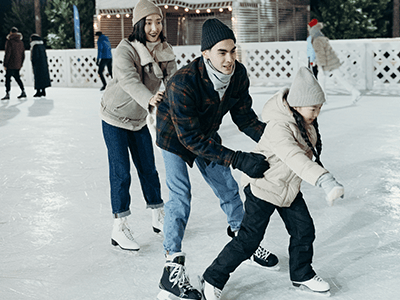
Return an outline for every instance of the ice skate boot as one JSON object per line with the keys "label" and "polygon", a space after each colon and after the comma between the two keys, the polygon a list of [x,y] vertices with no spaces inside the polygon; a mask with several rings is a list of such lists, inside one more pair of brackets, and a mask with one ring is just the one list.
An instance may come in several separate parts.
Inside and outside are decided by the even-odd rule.
{"label": "ice skate boot", "polygon": [[159,300],[201,300],[202,296],[200,292],[194,288],[192,286],[189,281],[184,264],[185,262],[185,253],[179,252],[172,255],[170,259],[166,261],[161,279],[159,283],[159,287],[161,290],[156,298]]}
{"label": "ice skate boot", "polygon": [[268,269],[269,270],[278,271],[280,270],[280,266],[278,265],[279,261],[276,255],[265,249],[261,246],[259,246],[255,252],[250,258],[248,261],[250,264]]}
{"label": "ice skate boot", "polygon": [[204,300],[217,300],[221,299],[222,290],[212,285],[206,281],[202,278],[200,280],[203,297]]}
{"label": "ice skate boot", "polygon": [[5,93],[7,94],[2,98],[0,99],[3,100],[9,100],[10,98],[10,97],[9,93]]}
{"label": "ice skate boot", "polygon": [[16,98],[20,99],[28,97],[27,96],[25,92],[26,91],[22,91],[21,94]]}
{"label": "ice skate boot", "polygon": [[40,90],[36,90],[38,91],[32,96],[35,97],[41,97],[42,95],[41,91]]}
{"label": "ice skate boot", "polygon": [[[246,264],[248,264],[265,268],[265,269],[277,271],[281,269],[280,268],[279,264],[278,266],[279,260],[276,255],[265,249],[260,245],[259,246],[252,256],[251,256],[249,260],[245,261]],[[237,236],[238,232],[239,231],[233,232],[229,226],[228,225],[227,231],[228,235],[233,238],[235,236]]]}
{"label": "ice skate boot", "polygon": [[361,92],[359,90],[355,89],[352,92],[352,103],[355,104],[356,104],[361,97]]}
{"label": "ice skate boot", "polygon": [[113,246],[119,246],[119,247],[124,250],[137,251],[141,248],[140,247],[136,241],[134,240],[133,235],[131,229],[130,229],[127,221],[127,217],[124,217],[120,218],[115,218],[112,233],[111,242]]}
{"label": "ice skate boot", "polygon": [[316,275],[311,279],[306,281],[300,282],[292,281],[293,286],[294,286],[299,289],[304,291],[317,293],[326,296],[330,296],[330,287],[329,283],[325,281],[317,275]]}
{"label": "ice skate boot", "polygon": [[163,231],[164,218],[165,214],[164,209],[165,208],[162,207],[158,208],[152,209],[152,223],[153,231],[156,233],[164,232]]}

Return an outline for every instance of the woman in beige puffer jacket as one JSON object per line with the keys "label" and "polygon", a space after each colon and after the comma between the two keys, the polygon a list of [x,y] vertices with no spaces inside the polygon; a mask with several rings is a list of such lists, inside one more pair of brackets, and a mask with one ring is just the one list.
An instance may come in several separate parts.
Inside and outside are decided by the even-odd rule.
{"label": "woman in beige puffer jacket", "polygon": [[[245,214],[237,237],[227,244],[203,275],[205,282],[205,292],[210,285],[218,289],[222,290],[233,271],[254,252],[263,238],[271,216],[275,210],[279,213],[290,236],[289,257],[290,279],[295,287],[306,287],[313,291],[321,293],[329,293],[330,285],[318,276],[311,266],[313,254],[313,242],[315,238],[315,228],[302,194],[300,190],[301,181],[305,180],[311,184],[322,187],[327,195],[328,203],[332,203],[335,199],[344,195],[344,189],[322,165],[319,159],[322,147],[316,119],[325,100],[324,93],[310,70],[305,67],[301,67],[294,80],[290,90],[286,89],[274,95],[265,105],[262,114],[263,121],[267,123],[265,130],[254,152],[265,155],[270,165],[263,178],[253,179],[243,173],[242,182],[245,186],[244,192],[246,196],[245,207]],[[311,160],[314,155],[317,161]]]}

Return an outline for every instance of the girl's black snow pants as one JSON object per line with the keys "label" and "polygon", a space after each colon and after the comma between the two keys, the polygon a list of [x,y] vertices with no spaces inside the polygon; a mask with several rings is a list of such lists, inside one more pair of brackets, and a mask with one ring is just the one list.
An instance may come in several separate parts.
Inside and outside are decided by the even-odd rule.
{"label": "girl's black snow pants", "polygon": [[300,282],[308,280],[314,277],[315,273],[311,266],[313,253],[313,242],[315,238],[315,230],[313,222],[301,192],[299,192],[290,207],[278,207],[254,196],[250,189],[250,184],[244,190],[246,196],[245,207],[245,214],[238,235],[229,242],[223,249],[218,256],[206,270],[203,277],[207,282],[222,290],[229,278],[231,273],[244,261],[250,258],[258,247],[263,238],[271,216],[276,209],[280,215],[290,236],[289,254],[290,280]]}

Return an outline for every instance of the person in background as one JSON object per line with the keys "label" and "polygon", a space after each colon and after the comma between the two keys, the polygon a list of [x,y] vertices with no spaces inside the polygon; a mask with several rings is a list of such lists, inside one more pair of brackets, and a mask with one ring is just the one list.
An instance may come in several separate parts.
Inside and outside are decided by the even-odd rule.
{"label": "person in background", "polygon": [[315,19],[314,19],[309,22],[310,30],[311,42],[316,56],[316,60],[318,67],[320,67],[323,72],[323,76],[319,79],[320,84],[326,94],[325,83],[326,79],[331,72],[333,78],[346,89],[351,93],[353,103],[355,103],[360,99],[361,95],[360,91],[350,84],[345,78],[345,76],[340,69],[341,63],[335,52],[331,46],[329,40],[321,31],[324,25]]}
{"label": "person in background", "polygon": [[98,73],[102,82],[103,85],[100,90],[101,91],[105,90],[107,83],[103,74],[104,70],[107,65],[108,74],[112,77],[112,56],[111,45],[107,36],[98,31],[97,33],[96,31],[96,36],[98,36],[97,44],[98,52],[96,63],[98,67]]}
{"label": "person in background", "polygon": [[[176,72],[166,87],[166,97],[157,110],[157,144],[162,150],[166,172],[166,180],[169,191],[169,200],[165,205],[164,242],[164,252],[166,259],[159,285],[160,291],[157,297],[159,300],[172,299],[201,299],[201,293],[191,285],[185,270],[185,254],[182,250],[182,243],[191,208],[191,185],[187,168],[196,165],[203,177],[220,201],[220,206],[227,216],[228,225],[228,236],[235,237],[240,228],[244,213],[238,185],[231,173],[230,167],[241,170],[254,178],[262,177],[269,166],[264,155],[232,150],[222,145],[222,140],[218,133],[224,115],[229,114],[239,130],[256,142],[260,139],[266,124],[260,121],[252,108],[252,99],[249,93],[249,80],[245,67],[236,60],[236,39],[232,30],[218,19],[209,19],[203,23],[201,45],[202,55]],[[260,245],[249,258],[249,262],[267,269],[277,267],[278,258]],[[211,223],[210,230],[216,230]]]}
{"label": "person in background", "polygon": [[51,82],[50,77],[48,65],[46,50],[43,40],[38,34],[32,34],[30,38],[31,54],[31,60],[33,69],[34,77],[34,87],[36,90],[36,94],[32,97],[39,97],[46,96],[46,88],[51,86]]}
{"label": "person in background", "polygon": [[222,291],[232,272],[245,260],[249,258],[262,240],[268,225],[271,216],[276,210],[282,219],[290,236],[289,249],[289,268],[290,278],[294,286],[320,294],[329,295],[330,285],[316,274],[311,265],[313,254],[313,243],[315,239],[315,230],[313,222],[300,189],[302,180],[322,188],[327,196],[326,200],[330,206],[336,198],[344,196],[344,188],[323,166],[320,160],[320,156],[322,149],[321,137],[318,129],[317,117],[325,100],[325,94],[310,70],[303,66],[299,70],[295,77],[290,89],[285,89],[275,94],[265,105],[262,112],[262,120],[268,124],[254,151],[267,157],[270,166],[261,179],[254,179],[243,173],[242,183],[246,197],[245,206],[245,213],[242,224],[237,236],[226,245],[218,256],[203,274],[202,288],[206,300],[216,300],[220,299]]}
{"label": "person in background", "polygon": [[161,9],[148,0],[139,0],[133,12],[133,31],[128,39],[123,39],[116,48],[114,58],[114,76],[107,86],[101,101],[101,112],[103,136],[108,150],[109,174],[112,212],[114,217],[114,223],[111,238],[111,245],[118,246],[122,249],[136,251],[141,248],[133,236],[133,232],[128,224],[127,217],[131,214],[130,207],[131,200],[129,191],[131,182],[130,165],[130,156],[136,168],[147,207],[152,210],[152,223],[153,231],[159,234],[163,229],[164,205],[161,195],[161,188],[155,161],[151,136],[146,121],[148,114],[160,104],[163,98],[163,93],[159,91],[162,82],[165,84],[176,70],[177,66],[171,45],[167,43],[163,31],[162,21],[163,15]]}
{"label": "person in background", "polygon": [[[317,78],[318,72],[318,68],[316,63],[315,62],[315,52],[311,42],[312,38],[310,34],[307,38],[307,50],[308,66],[312,71],[315,77],[316,78]],[[313,19],[307,26],[309,33],[310,28],[315,25],[314,22],[315,19]]]}
{"label": "person in background", "polygon": [[6,70],[5,79],[6,94],[1,100],[10,100],[11,81],[11,77],[14,77],[21,90],[21,94],[17,98],[19,99],[27,97],[25,92],[23,83],[20,77],[20,70],[22,67],[25,57],[25,50],[24,45],[22,41],[23,37],[16,27],[12,27],[6,41],[5,46],[5,54],[3,62],[4,69]]}

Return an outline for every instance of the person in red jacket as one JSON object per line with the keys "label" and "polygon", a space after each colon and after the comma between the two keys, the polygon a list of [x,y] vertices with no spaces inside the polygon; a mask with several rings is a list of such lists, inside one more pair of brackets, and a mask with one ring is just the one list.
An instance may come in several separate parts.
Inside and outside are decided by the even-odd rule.
{"label": "person in red jacket", "polygon": [[10,100],[11,81],[11,77],[14,77],[19,86],[21,90],[21,94],[17,98],[19,99],[26,98],[26,94],[24,90],[24,86],[21,80],[19,72],[22,67],[25,56],[25,50],[24,45],[22,41],[23,37],[16,27],[12,27],[10,33],[7,37],[7,40],[5,44],[5,54],[3,64],[4,68],[6,72],[5,78],[6,94],[1,100]]}

